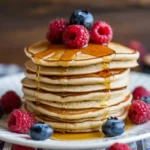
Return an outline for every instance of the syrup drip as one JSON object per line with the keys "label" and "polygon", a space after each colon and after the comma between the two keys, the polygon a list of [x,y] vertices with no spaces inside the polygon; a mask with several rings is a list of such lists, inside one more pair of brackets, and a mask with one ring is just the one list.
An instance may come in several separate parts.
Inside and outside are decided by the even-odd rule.
{"label": "syrup drip", "polygon": [[111,95],[111,93],[110,89],[106,91],[106,94],[103,100],[100,104],[101,107],[107,107],[109,105],[107,104],[109,99],[110,99]]}
{"label": "syrup drip", "polygon": [[40,70],[41,68],[38,64],[37,68],[36,81],[36,90],[38,94],[36,96],[36,104],[37,104],[41,103],[39,101],[39,95],[38,97],[40,90]]}
{"label": "syrup drip", "polygon": [[109,110],[106,110],[104,113],[103,117],[102,121],[103,119],[103,122],[105,122],[109,113]]}
{"label": "syrup drip", "polygon": [[103,58],[103,69],[105,70],[109,70],[109,64],[112,60],[106,56],[104,57]]}
{"label": "syrup drip", "polygon": [[105,78],[105,85],[106,89],[108,89],[109,91],[110,87],[111,81],[110,77],[106,77],[108,78]]}
{"label": "syrup drip", "polygon": [[104,57],[103,58],[103,67],[104,71],[102,73],[103,78],[104,76],[105,82],[104,84],[106,89],[107,90],[106,95],[104,98],[104,99],[100,105],[102,107],[107,107],[108,100],[110,99],[111,95],[110,88],[111,80],[111,76],[112,74],[109,68],[109,64],[112,60],[106,56]]}

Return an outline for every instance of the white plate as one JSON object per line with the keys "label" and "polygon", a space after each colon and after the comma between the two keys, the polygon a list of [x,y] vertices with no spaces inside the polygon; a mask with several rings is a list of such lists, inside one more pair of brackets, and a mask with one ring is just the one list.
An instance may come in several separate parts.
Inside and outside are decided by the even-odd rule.
{"label": "white plate", "polygon": [[[35,141],[30,139],[28,135],[17,134],[7,131],[6,127],[6,121],[4,116],[4,119],[0,121],[0,140],[2,140],[8,142],[27,146],[44,148],[72,150],[75,149],[89,149],[102,148],[110,146],[112,144],[117,141],[118,142],[128,143],[143,139],[149,138],[150,136],[150,121],[145,124],[136,126],[132,129],[126,132],[121,136],[112,138],[106,138],[93,140],[73,141],[58,141],[49,139],[44,141]],[[5,92],[8,90],[14,90],[21,96],[22,96],[20,80],[23,78],[23,74],[18,74],[16,75],[3,78],[0,79],[0,96]],[[137,73],[132,72],[132,82],[129,87],[131,90],[137,86],[140,85],[145,86],[145,87],[150,89],[149,84],[150,86],[150,76],[145,74]]]}

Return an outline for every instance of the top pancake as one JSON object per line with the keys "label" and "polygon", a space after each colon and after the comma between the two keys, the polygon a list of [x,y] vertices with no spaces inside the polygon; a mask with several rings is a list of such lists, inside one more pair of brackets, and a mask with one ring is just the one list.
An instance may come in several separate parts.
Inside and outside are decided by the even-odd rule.
{"label": "top pancake", "polygon": [[30,57],[35,64],[46,66],[56,66],[54,67],[60,66],[64,67],[75,66],[75,67],[86,66],[105,62],[108,63],[112,61],[125,61],[129,60],[131,61],[135,61],[139,58],[139,53],[129,48],[116,43],[112,43],[112,42],[107,46],[100,45],[91,43],[85,48],[75,49],[70,49],[64,45],[63,44],[55,45],[50,44],[48,41],[41,41],[36,43],[35,43],[25,48],[25,52],[28,57]]}

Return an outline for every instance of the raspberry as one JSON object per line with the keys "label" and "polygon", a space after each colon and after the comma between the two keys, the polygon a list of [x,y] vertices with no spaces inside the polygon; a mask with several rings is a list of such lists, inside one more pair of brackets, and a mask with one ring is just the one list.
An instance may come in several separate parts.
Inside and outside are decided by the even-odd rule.
{"label": "raspberry", "polygon": [[37,150],[35,148],[27,147],[19,145],[17,145],[13,144],[12,147],[12,149],[10,150]]}
{"label": "raspberry", "polygon": [[141,97],[148,96],[150,96],[150,92],[148,91],[146,91],[148,90],[141,86],[138,87],[136,87],[133,92],[133,99],[141,99]]}
{"label": "raspberry", "polygon": [[65,29],[68,24],[68,22],[63,19],[57,19],[55,20],[51,22],[50,21],[49,28],[49,32],[48,30],[47,35],[46,37],[49,42],[57,44],[60,43],[62,43],[63,39],[63,33]]}
{"label": "raspberry", "polygon": [[63,36],[63,40],[65,44],[71,48],[79,48],[83,47],[88,44],[89,38],[89,33],[87,29],[83,26],[79,25],[70,25],[72,26],[68,26],[65,30]]}
{"label": "raspberry", "polygon": [[10,115],[8,121],[8,126],[9,130],[16,133],[20,133],[24,134],[28,133],[29,130],[32,125],[36,122],[35,117],[32,113],[27,112],[20,109],[17,109],[13,111]]}
{"label": "raspberry", "polygon": [[3,106],[4,112],[9,113],[13,111],[15,109],[20,108],[20,107],[22,103],[20,97],[13,91],[9,91],[7,92],[1,97],[0,104]]}
{"label": "raspberry", "polygon": [[90,33],[91,35],[91,41],[98,44],[102,44],[107,43],[111,41],[113,36],[112,28],[105,22],[101,21],[96,21],[98,22],[95,22],[92,28]]}
{"label": "raspberry", "polygon": [[131,105],[129,109],[128,115],[129,117],[133,122],[137,124],[141,124],[147,122],[149,120],[150,116],[150,109],[148,105],[144,102],[140,100],[134,100]]}
{"label": "raspberry", "polygon": [[116,143],[112,145],[108,150],[131,150],[129,146],[126,144],[118,143]]}
{"label": "raspberry", "polygon": [[140,41],[133,40],[129,42],[128,46],[133,49],[137,51],[139,51],[140,55],[140,56],[139,60],[138,58],[139,62],[143,62],[145,55],[146,57],[147,51],[145,47]]}

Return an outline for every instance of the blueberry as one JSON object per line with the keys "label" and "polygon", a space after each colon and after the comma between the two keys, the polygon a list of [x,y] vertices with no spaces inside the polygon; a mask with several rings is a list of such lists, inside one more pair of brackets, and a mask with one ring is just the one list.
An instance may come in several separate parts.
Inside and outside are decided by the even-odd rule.
{"label": "blueberry", "polygon": [[4,110],[2,105],[0,105],[0,117],[1,119],[4,114]]}
{"label": "blueberry", "polygon": [[69,23],[70,25],[75,24],[77,24],[85,26],[87,29],[91,29],[93,25],[94,20],[93,16],[90,12],[82,10],[76,10],[75,13],[74,11],[70,17]]}
{"label": "blueberry", "polygon": [[141,98],[141,100],[148,104],[150,104],[150,97],[147,97],[145,96]]}
{"label": "blueberry", "polygon": [[110,117],[112,118],[108,119],[107,120],[102,126],[102,132],[106,135],[104,136],[111,137],[118,136],[122,134],[124,132],[125,128],[125,123],[121,120],[120,120],[115,117],[116,118]]}
{"label": "blueberry", "polygon": [[52,137],[53,131],[53,130],[51,126],[47,124],[41,123],[35,123],[35,124],[31,126],[30,131],[30,135],[32,139],[37,140],[45,140],[49,138],[51,135]]}

